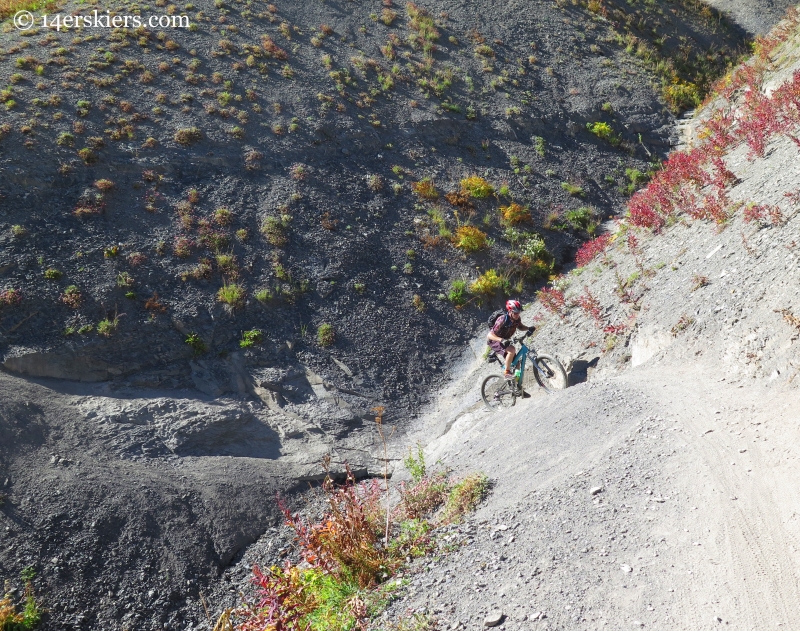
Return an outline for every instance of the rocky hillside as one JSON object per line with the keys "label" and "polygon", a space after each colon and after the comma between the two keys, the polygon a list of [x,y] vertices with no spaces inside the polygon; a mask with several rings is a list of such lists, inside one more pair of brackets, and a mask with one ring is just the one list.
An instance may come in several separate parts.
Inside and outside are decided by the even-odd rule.
{"label": "rocky hillside", "polygon": [[689,146],[673,154],[650,184],[631,198],[628,215],[614,225],[611,231],[584,245],[577,257],[580,267],[552,282],[539,296],[536,316],[543,322],[541,344],[560,349],[568,360],[595,362],[599,371],[617,371],[661,356],[680,357],[688,364],[701,357],[714,363],[717,372],[731,378],[751,377],[792,385],[799,366],[793,347],[800,313],[795,285],[798,212],[800,208],[800,172],[795,167],[800,119],[800,58],[796,11],[791,11],[785,21],[757,45],[757,55],[720,82],[718,90],[690,125]]}
{"label": "rocky hillside", "polygon": [[[673,112],[692,105],[710,82],[741,51],[742,35],[708,8],[670,4],[670,11],[615,2],[578,6],[541,3],[532,11],[438,2],[427,6],[368,3],[255,5],[242,2],[186,5],[118,3],[103,8],[121,16],[186,15],[189,28],[45,29],[15,30],[7,21],[0,56],[0,79],[6,116],[2,126],[3,287],[2,340],[6,368],[22,374],[92,381],[128,377],[131,385],[195,387],[211,395],[238,390],[231,359],[246,342],[242,360],[250,389],[269,379],[264,370],[309,366],[334,382],[400,408],[415,408],[435,378],[426,359],[440,366],[445,349],[466,339],[476,321],[474,306],[492,303],[494,292],[527,295],[554,269],[571,262],[576,247],[646,176],[649,166],[671,143]],[[361,377],[355,381],[330,360],[334,356]]]}

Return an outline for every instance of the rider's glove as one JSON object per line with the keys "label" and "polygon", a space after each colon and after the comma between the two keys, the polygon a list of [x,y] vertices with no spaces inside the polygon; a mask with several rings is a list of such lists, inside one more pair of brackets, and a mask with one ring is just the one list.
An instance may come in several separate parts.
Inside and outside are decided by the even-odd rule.
{"label": "rider's glove", "polygon": [[500,343],[503,348],[507,348],[511,343],[511,340],[502,340]]}
{"label": "rider's glove", "polygon": [[530,337],[534,332],[535,331],[535,327],[531,326],[532,327],[529,327],[527,332],[526,333],[526,337]]}

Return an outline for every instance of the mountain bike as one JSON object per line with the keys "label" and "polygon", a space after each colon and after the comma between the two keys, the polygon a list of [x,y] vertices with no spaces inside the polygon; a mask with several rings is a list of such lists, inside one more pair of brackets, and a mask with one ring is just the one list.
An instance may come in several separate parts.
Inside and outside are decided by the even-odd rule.
{"label": "mountain bike", "polygon": [[[525,395],[526,391],[532,387],[533,381],[529,376],[526,380],[526,365],[531,367],[529,374],[532,374],[538,384],[549,394],[556,390],[567,388],[567,375],[565,369],[558,360],[550,355],[537,353],[534,348],[526,345],[524,341],[532,332],[527,333],[513,340],[514,343],[520,343],[520,347],[511,365],[514,375],[512,379],[506,379],[503,374],[495,374],[487,376],[481,384],[481,395],[484,402],[490,409],[514,406],[517,398]],[[504,370],[504,363],[495,353],[491,353],[489,361],[499,363]]]}

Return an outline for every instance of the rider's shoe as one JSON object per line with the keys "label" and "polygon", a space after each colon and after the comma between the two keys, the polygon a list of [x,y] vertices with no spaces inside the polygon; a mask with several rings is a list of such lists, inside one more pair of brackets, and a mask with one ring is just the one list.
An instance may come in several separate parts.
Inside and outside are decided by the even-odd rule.
{"label": "rider's shoe", "polygon": [[514,375],[511,371],[507,370],[505,371],[504,372],[504,377],[507,381],[511,381],[514,379]]}

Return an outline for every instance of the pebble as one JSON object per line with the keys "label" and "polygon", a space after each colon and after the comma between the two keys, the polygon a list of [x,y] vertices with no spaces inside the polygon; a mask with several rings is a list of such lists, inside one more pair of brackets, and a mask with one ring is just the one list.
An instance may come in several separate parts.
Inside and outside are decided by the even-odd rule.
{"label": "pebble", "polygon": [[623,572],[628,573],[632,572],[632,567],[628,565],[621,565],[620,568]]}
{"label": "pebble", "polygon": [[590,493],[592,496],[597,495],[603,491],[603,487],[597,486],[590,489]]}
{"label": "pebble", "polygon": [[488,628],[495,627],[501,624],[504,618],[504,613],[500,610],[495,610],[487,615],[484,620],[484,627]]}

